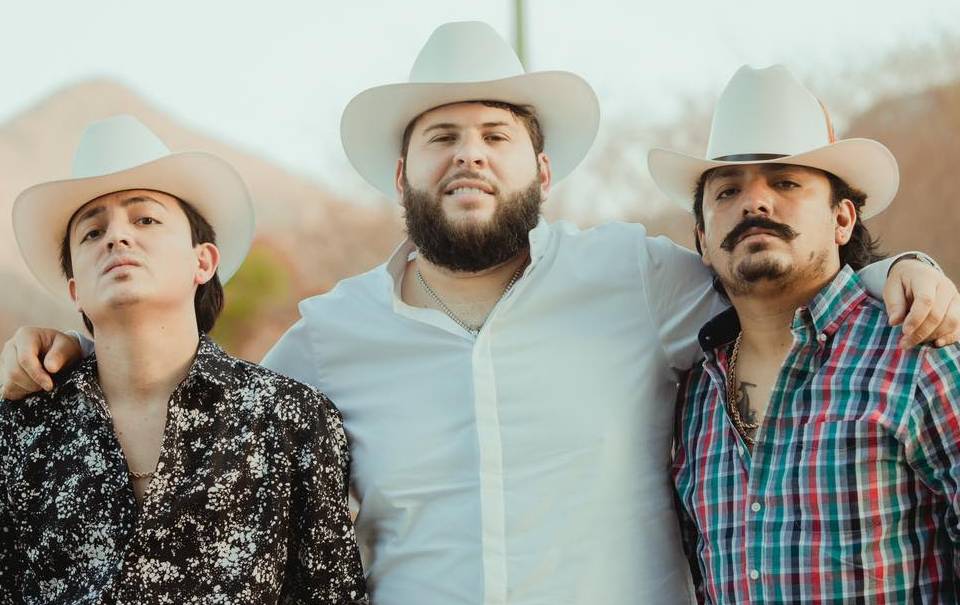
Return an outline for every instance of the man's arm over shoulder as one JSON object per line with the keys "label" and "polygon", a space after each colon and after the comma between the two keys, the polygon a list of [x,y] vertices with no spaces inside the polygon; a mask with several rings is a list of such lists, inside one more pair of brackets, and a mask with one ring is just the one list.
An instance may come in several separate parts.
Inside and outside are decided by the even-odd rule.
{"label": "man's arm over shoulder", "polygon": [[925,347],[921,352],[914,401],[902,436],[908,461],[931,489],[947,503],[945,526],[953,547],[954,574],[960,578],[960,345],[952,345],[939,349]]}
{"label": "man's arm over shoulder", "polygon": [[305,417],[313,419],[294,429],[294,464],[297,470],[292,477],[292,505],[288,567],[282,603],[362,604],[367,602],[364,577],[348,504],[350,455],[340,413],[326,397],[313,389],[306,389],[310,392],[301,404],[313,409],[305,410]]}
{"label": "man's arm over shoulder", "polygon": [[713,287],[713,274],[698,255],[663,236],[653,237],[644,236],[639,241],[637,255],[646,303],[650,311],[652,324],[657,328],[659,341],[672,368],[684,370],[690,368],[702,355],[697,339],[700,328],[711,318],[730,306]]}
{"label": "man's arm over shoulder", "polygon": [[287,330],[263,358],[260,364],[267,368],[306,384],[318,387],[319,379],[317,368],[318,361],[312,345],[312,336],[308,320],[302,316],[298,321]]}

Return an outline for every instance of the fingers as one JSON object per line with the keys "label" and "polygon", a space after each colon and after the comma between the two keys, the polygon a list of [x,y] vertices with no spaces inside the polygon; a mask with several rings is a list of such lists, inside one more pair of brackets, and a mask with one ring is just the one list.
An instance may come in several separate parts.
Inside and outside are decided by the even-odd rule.
{"label": "fingers", "polygon": [[957,340],[960,329],[960,304],[956,287],[945,275],[938,273],[934,279],[925,279],[904,280],[905,297],[912,298],[912,305],[903,322],[903,337],[900,344],[905,347],[910,347],[923,342],[930,342],[940,347]]}
{"label": "fingers", "polygon": [[0,378],[5,384],[11,382],[25,389],[34,387],[32,392],[41,389],[50,391],[53,387],[53,380],[41,364],[41,356],[44,346],[43,336],[38,328],[19,328],[13,338],[15,350],[16,367],[4,367],[10,371],[10,375]]}
{"label": "fingers", "polygon": [[899,280],[894,280],[888,279],[884,287],[883,294],[883,298],[888,316],[890,325],[894,326],[898,325],[904,320],[905,312],[907,305],[907,297],[909,293],[906,289],[906,284],[902,284]]}
{"label": "fingers", "polygon": [[40,390],[41,388],[20,365],[15,336],[6,342],[0,355],[0,382],[3,386],[0,397],[11,400],[21,399],[30,393]]}
{"label": "fingers", "polygon": [[43,359],[43,366],[50,374],[54,374],[58,372],[66,365],[82,356],[82,350],[79,344],[75,339],[60,332],[55,332],[52,341],[46,354]]}
{"label": "fingers", "polygon": [[960,294],[955,294],[952,299],[946,313],[944,320],[941,324],[940,328],[934,335],[935,340],[934,342],[935,346],[940,347],[960,342]]}

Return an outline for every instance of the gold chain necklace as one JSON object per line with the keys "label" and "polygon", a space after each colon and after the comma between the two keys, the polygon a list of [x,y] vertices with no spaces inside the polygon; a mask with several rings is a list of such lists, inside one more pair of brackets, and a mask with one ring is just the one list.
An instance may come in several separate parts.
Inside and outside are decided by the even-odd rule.
{"label": "gold chain necklace", "polygon": [[740,402],[742,398],[737,377],[736,369],[742,338],[742,330],[738,335],[729,359],[727,377],[727,397],[729,414],[737,430],[750,448],[754,447],[755,439],[749,434],[759,428],[759,422],[746,422],[742,417],[740,411]]}

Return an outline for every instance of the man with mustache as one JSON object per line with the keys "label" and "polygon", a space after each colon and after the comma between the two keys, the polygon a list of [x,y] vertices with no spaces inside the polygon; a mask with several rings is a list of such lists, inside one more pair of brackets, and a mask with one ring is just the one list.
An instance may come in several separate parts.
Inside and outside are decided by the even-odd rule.
{"label": "man with mustache", "polygon": [[[400,195],[409,237],[381,268],[341,282],[331,293],[302,301],[300,319],[267,356],[263,363],[326,391],[342,410],[353,453],[352,486],[360,507],[356,523],[373,600],[377,605],[679,603],[690,597],[669,478],[676,368],[689,368],[696,355],[695,328],[725,305],[710,287],[710,275],[695,255],[661,238],[646,238],[642,226],[617,224],[582,232],[569,224],[548,224],[538,213],[554,182],[570,173],[588,151],[597,130],[599,113],[595,94],[581,78],[566,72],[525,73],[512,50],[487,24],[456,22],[438,27],[417,58],[409,82],[376,87],[356,95],[344,112],[340,130],[347,155],[360,174],[387,195]],[[880,291],[885,266],[873,270]]]}
{"label": "man with mustache", "polygon": [[699,578],[701,603],[955,603],[960,596],[960,346],[901,348],[902,329],[890,326],[884,307],[868,296],[855,270],[874,260],[876,244],[861,220],[882,211],[893,199],[899,182],[896,161],[884,145],[868,139],[835,140],[823,105],[781,65],[763,69],[741,68],[726,87],[715,112],[707,160],[661,150],[650,152],[651,174],[666,194],[694,210],[698,248],[733,306],[704,325],[698,337],[706,359],[692,369],[681,390],[673,471],[693,574]]}
{"label": "man with mustache", "polygon": [[340,416],[323,394],[288,378],[225,354],[208,336],[224,303],[222,285],[239,267],[253,238],[254,216],[247,188],[232,166],[204,152],[171,153],[153,133],[131,116],[115,116],[88,126],[76,152],[73,178],[34,185],[19,195],[13,207],[13,228],[27,267],[53,295],[71,299],[96,339],[96,354],[57,376],[54,388],[0,408],[0,603],[228,603],[232,604],[301,603],[340,605],[365,602],[362,569],[347,505],[349,462]]}

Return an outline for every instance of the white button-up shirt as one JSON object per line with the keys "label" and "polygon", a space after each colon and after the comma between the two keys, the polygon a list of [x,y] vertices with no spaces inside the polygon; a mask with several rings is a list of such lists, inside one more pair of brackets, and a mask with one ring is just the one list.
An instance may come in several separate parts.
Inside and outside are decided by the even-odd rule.
{"label": "white button-up shirt", "polygon": [[[689,368],[699,355],[696,332],[725,305],[711,287],[711,276],[698,256],[664,238],[648,238],[641,225],[613,224],[584,231],[564,223],[540,223],[530,234],[531,261],[521,278],[495,307],[476,338],[438,310],[409,307],[399,296],[404,268],[416,249],[407,241],[384,266],[342,282],[329,293],[302,301],[301,317],[264,359],[264,364],[323,390],[342,411],[353,457],[352,486],[360,505],[356,526],[374,605],[563,605],[677,604],[692,601],[687,563],[682,554],[669,471],[678,368]],[[886,271],[878,269],[880,288]]]}

